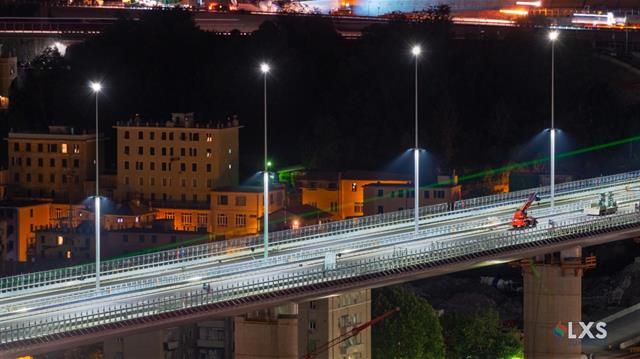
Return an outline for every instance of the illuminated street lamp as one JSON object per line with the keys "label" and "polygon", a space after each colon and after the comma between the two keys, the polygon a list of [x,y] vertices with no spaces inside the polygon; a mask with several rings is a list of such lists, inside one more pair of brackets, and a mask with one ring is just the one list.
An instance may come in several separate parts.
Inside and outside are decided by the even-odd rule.
{"label": "illuminated street lamp", "polygon": [[102,87],[99,82],[92,82],[90,86],[95,95],[95,125],[96,129],[95,160],[95,172],[96,170],[95,179],[96,189],[94,201],[95,213],[95,235],[96,239],[95,248],[95,261],[96,269],[95,267],[96,279],[96,289],[100,290],[100,204],[99,181],[99,138],[98,115],[98,96]]}
{"label": "illuminated street lamp", "polygon": [[269,175],[268,168],[270,163],[267,159],[267,75],[270,70],[270,66],[266,63],[262,63],[259,68],[263,74],[264,82],[264,162],[263,185],[263,213],[264,223],[263,228],[264,244],[264,258],[268,258],[268,225],[269,203]]}
{"label": "illuminated street lamp", "polygon": [[414,160],[414,208],[415,230],[416,235],[419,230],[419,155],[418,132],[418,59],[421,52],[421,47],[416,44],[411,50],[415,60],[415,137]]}
{"label": "illuminated street lamp", "polygon": [[548,33],[549,39],[551,41],[552,49],[551,53],[552,57],[551,62],[551,117],[550,140],[550,207],[554,209],[555,193],[555,120],[554,116],[555,92],[555,43],[559,36],[559,32],[555,30]]}

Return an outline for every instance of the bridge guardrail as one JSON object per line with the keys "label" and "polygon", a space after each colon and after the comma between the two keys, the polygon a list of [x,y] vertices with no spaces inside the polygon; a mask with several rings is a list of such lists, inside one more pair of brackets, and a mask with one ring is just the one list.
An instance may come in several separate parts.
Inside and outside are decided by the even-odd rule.
{"label": "bridge guardrail", "polygon": [[[233,250],[262,247],[263,236],[257,235],[186,247],[126,258],[103,261],[101,265],[101,272],[103,276],[153,267],[193,261],[226,253],[229,249]],[[317,238],[330,233],[337,235],[387,225],[413,221],[413,209],[400,211],[339,221],[304,227],[296,230],[288,230],[269,233],[269,243],[273,245]],[[95,266],[90,264],[0,278],[0,293],[56,284],[95,276]],[[550,190],[548,186],[533,189],[474,198],[455,202],[452,211],[468,211],[487,206],[490,207],[504,201],[512,201],[526,197],[533,191],[537,191],[544,196]],[[640,170],[620,174],[564,183],[557,186],[557,194],[634,179],[640,177]],[[420,208],[420,217],[446,215],[449,209],[447,204],[439,204]]]}
{"label": "bridge guardrail", "polygon": [[396,270],[418,264],[432,263],[444,259],[455,258],[504,247],[510,247],[548,240],[560,237],[582,235],[604,231],[630,225],[640,225],[640,213],[634,210],[607,217],[587,217],[560,222],[557,226],[546,228],[539,228],[497,235],[490,235],[481,240],[476,238],[445,242],[433,242],[423,248],[409,250],[403,256],[385,254],[337,264],[336,268],[331,270],[315,267],[268,277],[261,279],[216,286],[211,294],[200,291],[186,291],[180,294],[129,303],[118,304],[71,314],[55,314],[40,320],[23,322],[2,327],[0,322],[0,344],[6,348],[8,344],[21,341],[52,336],[54,340],[64,333],[76,330],[86,330],[99,325],[107,325],[138,318],[190,309],[203,305],[290,289],[339,280],[347,280],[367,274],[381,273],[392,270]]}

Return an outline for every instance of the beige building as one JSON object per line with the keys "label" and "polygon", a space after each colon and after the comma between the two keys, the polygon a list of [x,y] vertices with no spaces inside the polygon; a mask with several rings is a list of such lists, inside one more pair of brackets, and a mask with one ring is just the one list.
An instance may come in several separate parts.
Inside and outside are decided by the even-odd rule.
{"label": "beige building", "polygon": [[117,159],[118,187],[116,193],[117,199],[136,199],[154,202],[191,202],[208,203],[210,199],[210,190],[216,187],[234,185],[238,183],[239,121],[235,118],[224,124],[215,125],[211,123],[203,125],[194,122],[193,113],[173,113],[171,119],[163,124],[144,122],[137,120],[117,124],[114,128],[117,132]]}
{"label": "beige building", "polygon": [[253,359],[257,358],[274,359],[297,359],[301,357],[298,345],[298,306],[293,304],[278,307],[255,311],[234,318],[234,359]]}
{"label": "beige building", "polygon": [[[414,208],[414,188],[413,184],[392,184],[375,182],[364,186],[364,215],[372,215],[408,209]],[[457,176],[451,183],[448,177],[438,176],[438,182],[443,183],[447,183],[440,186],[420,189],[419,205],[420,207],[443,203],[452,203],[461,199],[461,187],[457,182]]]}
{"label": "beige building", "polygon": [[[299,321],[298,328],[298,349],[301,355],[314,351],[330,341],[344,334],[357,326],[371,320],[371,289],[366,289],[299,304],[298,309]],[[316,359],[371,359],[371,332],[370,327],[357,335],[331,348],[327,351],[318,353]]]}
{"label": "beige building", "polygon": [[[10,132],[7,137],[9,162],[8,169],[9,195],[14,198],[50,198],[57,202],[76,203],[85,199],[84,182],[95,180],[95,134],[81,134],[75,133],[74,128],[62,126],[49,126],[49,131],[44,133]],[[104,161],[100,160],[101,168]]]}
{"label": "beige building", "polygon": [[[259,186],[234,186],[232,187],[223,187],[212,191],[211,209],[213,225],[213,233],[218,237],[230,238],[239,236],[255,234],[261,231],[262,226],[261,219],[264,213],[263,198],[263,187]],[[283,185],[270,187],[269,198],[269,214],[279,210],[283,207],[285,199],[285,193]]]}

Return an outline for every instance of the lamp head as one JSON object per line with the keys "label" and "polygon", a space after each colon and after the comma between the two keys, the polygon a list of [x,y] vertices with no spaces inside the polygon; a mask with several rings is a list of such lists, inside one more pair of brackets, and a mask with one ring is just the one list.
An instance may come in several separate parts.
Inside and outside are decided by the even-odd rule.
{"label": "lamp head", "polygon": [[98,82],[92,82],[90,85],[91,89],[96,93],[100,92],[102,87],[100,83]]}
{"label": "lamp head", "polygon": [[260,68],[261,72],[265,74],[269,72],[270,70],[270,66],[266,63],[262,63],[260,66]]}
{"label": "lamp head", "polygon": [[421,47],[418,45],[416,45],[412,47],[411,51],[414,56],[419,56],[421,53]]}
{"label": "lamp head", "polygon": [[559,35],[559,31],[555,30],[551,31],[550,31],[548,35],[550,41],[556,41],[558,39]]}

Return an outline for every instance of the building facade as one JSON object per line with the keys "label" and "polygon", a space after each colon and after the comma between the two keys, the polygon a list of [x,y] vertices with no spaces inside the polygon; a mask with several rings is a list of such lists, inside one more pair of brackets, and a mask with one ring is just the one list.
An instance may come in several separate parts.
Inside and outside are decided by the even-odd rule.
{"label": "building facade", "polygon": [[[371,289],[365,289],[299,304],[298,309],[299,316],[298,333],[298,349],[301,355],[314,351],[326,343],[344,334],[359,325],[371,320]],[[320,359],[371,359],[371,330],[364,330],[359,334],[335,346],[324,352],[319,353],[315,358]]]}
{"label": "building facade", "polygon": [[[364,186],[364,215],[372,215],[414,208],[414,188],[413,184],[394,184],[372,183]],[[422,207],[436,204],[447,203],[452,203],[461,199],[461,187],[457,182],[457,178],[450,184],[444,184],[440,186],[420,189],[419,204]],[[442,177],[438,180],[443,183],[448,183],[447,177]]]}
{"label": "building facade", "polygon": [[[77,134],[72,127],[60,126],[49,126],[49,131],[45,133],[9,132],[7,139],[8,143],[8,179],[10,196],[14,198],[46,198],[65,203],[76,203],[85,200],[84,181],[95,181],[95,148],[96,134]],[[104,162],[101,154],[100,165]]]}
{"label": "building facade", "polygon": [[297,187],[301,189],[302,204],[309,205],[331,214],[333,220],[340,220],[364,215],[364,186],[371,183],[392,184],[409,184],[410,180],[407,175],[378,172],[362,171],[330,172],[316,172],[310,171],[296,180]]}
{"label": "building facade", "polygon": [[153,202],[182,202],[209,203],[210,191],[214,187],[236,185],[238,181],[239,123],[236,117],[225,124],[215,125],[211,123],[202,126],[194,122],[193,113],[173,113],[171,120],[163,124],[155,123],[143,123],[139,120],[119,123],[115,127],[117,134],[117,166],[118,180],[116,195],[117,199],[136,199]]}
{"label": "building facade", "polygon": [[[260,186],[235,186],[231,187],[223,187],[212,191],[211,211],[213,232],[216,237],[230,238],[240,236],[256,234],[261,231],[262,227],[261,219],[264,213],[263,198],[263,188]],[[284,187],[275,185],[269,190],[269,213],[273,213],[283,208],[285,197]]]}
{"label": "building facade", "polygon": [[38,228],[49,226],[50,203],[46,202],[30,201],[1,201],[0,206],[0,243],[1,257],[3,262],[26,262],[29,251],[35,241],[35,233]]}

